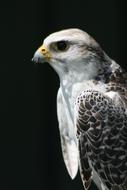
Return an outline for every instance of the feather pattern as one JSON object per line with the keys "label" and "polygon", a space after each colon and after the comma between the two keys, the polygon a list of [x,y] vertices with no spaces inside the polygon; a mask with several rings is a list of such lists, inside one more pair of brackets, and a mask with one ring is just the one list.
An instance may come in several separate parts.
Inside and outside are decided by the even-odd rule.
{"label": "feather pattern", "polygon": [[[109,189],[114,189],[115,187],[123,189],[126,188],[127,178],[127,121],[127,117],[125,113],[125,108],[119,105],[119,106],[115,105],[114,100],[104,94],[97,91],[83,91],[79,96],[76,103],[77,109],[77,118],[76,123],[79,142],[84,145],[85,143],[87,154],[91,164],[91,168],[94,168],[97,173],[101,179],[104,185]],[[83,156],[82,159],[86,159]],[[82,164],[83,166],[83,161]]]}

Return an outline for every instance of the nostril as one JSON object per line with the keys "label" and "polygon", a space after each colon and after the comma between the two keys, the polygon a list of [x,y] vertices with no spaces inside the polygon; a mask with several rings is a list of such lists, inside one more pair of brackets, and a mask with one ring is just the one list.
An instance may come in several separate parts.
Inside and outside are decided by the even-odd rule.
{"label": "nostril", "polygon": [[40,50],[43,52],[45,52],[45,49],[43,48]]}

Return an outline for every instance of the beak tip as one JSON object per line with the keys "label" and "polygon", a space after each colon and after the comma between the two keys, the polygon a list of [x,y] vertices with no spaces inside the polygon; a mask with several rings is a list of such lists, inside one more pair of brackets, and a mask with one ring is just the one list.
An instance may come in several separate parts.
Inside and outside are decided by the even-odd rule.
{"label": "beak tip", "polygon": [[33,64],[40,64],[40,59],[38,58],[33,57],[31,60],[33,62],[35,63]]}
{"label": "beak tip", "polygon": [[31,60],[31,63],[32,61],[35,65],[37,62],[38,61],[34,59],[34,56]]}

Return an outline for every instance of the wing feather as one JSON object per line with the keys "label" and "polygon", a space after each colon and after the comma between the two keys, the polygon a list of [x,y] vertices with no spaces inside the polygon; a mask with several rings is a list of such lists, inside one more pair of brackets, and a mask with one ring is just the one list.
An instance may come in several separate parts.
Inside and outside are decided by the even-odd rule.
{"label": "wing feather", "polygon": [[[86,171],[85,170],[87,167],[86,159],[87,154],[87,161],[91,166],[92,169],[94,169],[101,180],[102,186],[104,186],[108,189],[112,189],[115,187],[123,189],[127,188],[126,183],[127,185],[127,125],[127,117],[125,107],[119,105],[114,102],[111,98],[104,94],[97,91],[85,91],[81,93],[77,99],[76,106],[77,113],[76,116],[76,120],[77,132],[79,140],[79,145],[82,141],[82,146],[78,148],[80,151],[81,169],[83,178],[87,179]],[[96,177],[94,177],[96,183]],[[85,162],[86,166],[84,167]],[[82,168],[86,168],[84,170]],[[81,147],[84,146],[84,148]],[[90,180],[90,175],[89,178]]]}

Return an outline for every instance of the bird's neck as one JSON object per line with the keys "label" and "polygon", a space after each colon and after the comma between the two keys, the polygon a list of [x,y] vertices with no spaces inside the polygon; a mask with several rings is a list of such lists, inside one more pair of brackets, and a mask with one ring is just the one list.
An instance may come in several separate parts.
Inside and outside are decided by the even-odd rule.
{"label": "bird's neck", "polygon": [[108,83],[110,75],[111,75],[111,71],[107,71],[109,70],[105,71],[104,71],[100,73],[95,74],[95,76],[93,73],[93,76],[88,73],[90,72],[81,71],[81,73],[74,72],[70,72],[66,74],[61,77],[60,76],[60,81],[64,88],[69,90],[70,91],[71,91],[72,86],[77,83],[87,83],[89,81],[95,81],[95,83],[101,82],[104,83]]}
{"label": "bird's neck", "polygon": [[[74,121],[74,114],[73,116],[74,103],[77,97],[83,90],[96,89],[100,91],[105,91],[105,79],[104,81],[105,76],[104,74],[100,75],[95,75],[95,77],[93,78],[88,75],[88,72],[86,75],[85,71],[83,72],[80,73],[80,74],[76,72],[70,72],[64,75],[60,78],[60,82],[63,95],[64,98],[69,111],[70,117],[72,120],[73,123]],[[108,79],[108,74],[107,77]]]}
{"label": "bird's neck", "polygon": [[84,80],[84,74],[82,73],[78,74],[77,72],[70,71],[72,72],[68,72],[67,74],[62,75],[62,77],[60,77],[60,81],[63,85],[65,88],[71,87],[72,85],[83,80]]}

